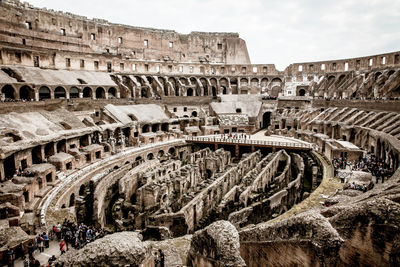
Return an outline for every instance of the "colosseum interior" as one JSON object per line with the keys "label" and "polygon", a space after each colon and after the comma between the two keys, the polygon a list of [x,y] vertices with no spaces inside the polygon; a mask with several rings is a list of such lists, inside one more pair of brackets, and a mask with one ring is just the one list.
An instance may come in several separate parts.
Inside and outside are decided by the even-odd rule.
{"label": "colosseum interior", "polygon": [[[72,247],[55,262],[60,266],[157,266],[154,262],[162,256],[165,266],[400,266],[400,51],[357,58],[291,64],[283,71],[278,71],[273,64],[251,64],[245,41],[235,33],[193,32],[183,35],[174,31],[134,27],[35,7],[17,0],[2,0],[0,4],[0,170],[1,256],[5,265],[10,248],[15,252],[16,260],[28,252],[38,233],[52,232],[51,244],[58,246],[59,233]],[[88,239],[71,238],[63,229],[79,229]]]}

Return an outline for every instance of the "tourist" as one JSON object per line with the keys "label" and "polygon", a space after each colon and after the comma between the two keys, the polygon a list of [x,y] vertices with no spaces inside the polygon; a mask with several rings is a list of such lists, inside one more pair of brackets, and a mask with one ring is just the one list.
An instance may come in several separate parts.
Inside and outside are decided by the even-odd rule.
{"label": "tourist", "polygon": [[164,262],[165,258],[164,260],[164,254],[161,249],[159,249],[159,253],[160,261],[159,260],[160,267],[164,267]]}
{"label": "tourist", "polygon": [[60,244],[59,244],[61,255],[65,253],[66,249],[65,245],[66,247],[66,245],[63,239],[62,239]]}
{"label": "tourist", "polygon": [[32,257],[33,259],[34,250],[35,250],[34,246],[32,242],[31,241],[28,245],[28,251],[30,260]]}
{"label": "tourist", "polygon": [[49,258],[48,262],[48,266],[53,266],[53,262],[57,260],[56,259],[55,255],[53,255]]}
{"label": "tourist", "polygon": [[43,247],[43,241],[44,241],[43,237],[39,234],[38,235],[36,238],[36,244],[39,251],[39,252],[43,252],[44,248]]}
{"label": "tourist", "polygon": [[46,248],[49,248],[49,238],[46,232],[43,232],[42,236],[44,240],[44,244]]}
{"label": "tourist", "polygon": [[5,253],[7,261],[8,266],[14,266],[15,254],[13,250],[8,246],[6,251]]}
{"label": "tourist", "polygon": [[29,262],[28,257],[27,259],[24,255],[22,259],[23,261],[23,265],[24,267],[28,267],[29,266]]}

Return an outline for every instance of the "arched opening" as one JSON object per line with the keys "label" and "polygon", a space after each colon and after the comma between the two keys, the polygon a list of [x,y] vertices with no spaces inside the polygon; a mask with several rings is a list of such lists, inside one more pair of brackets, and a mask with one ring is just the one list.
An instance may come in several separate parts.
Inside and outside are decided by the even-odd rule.
{"label": "arched opening", "polygon": [[79,98],[79,89],[75,87],[71,87],[73,88],[70,88],[70,92],[69,96],[70,94],[70,99],[73,98]]}
{"label": "arched opening", "polygon": [[171,147],[168,151],[169,154],[173,156],[173,154],[174,156],[176,151],[174,147]]}
{"label": "arched opening", "polygon": [[212,178],[213,173],[212,172],[210,169],[206,169],[206,179],[208,179]]}
{"label": "arched opening", "polygon": [[169,95],[168,86],[166,83],[164,86],[164,95],[167,96]]}
{"label": "arched opening", "polygon": [[267,87],[268,83],[268,78],[264,78],[260,81],[262,82],[260,83],[262,88],[263,88]]}
{"label": "arched opening", "polygon": [[162,150],[160,150],[157,155],[159,159],[160,158],[164,156],[164,151]]}
{"label": "arched opening", "polygon": [[165,132],[168,131],[169,126],[168,123],[163,123],[161,126],[161,130]]}
{"label": "arched opening", "polygon": [[280,92],[281,92],[281,87],[279,86],[276,86],[272,87],[270,94],[270,96],[277,97],[278,97]]}
{"label": "arched opening", "polygon": [[225,86],[222,86],[222,92],[225,96],[227,94],[227,90]]}
{"label": "arched opening", "polygon": [[62,87],[57,87],[54,91],[54,97],[57,98],[66,98],[66,92],[64,88]]}
{"label": "arched opening", "polygon": [[207,86],[203,86],[203,94],[204,96],[208,96],[208,90]]}
{"label": "arched opening", "polygon": [[84,184],[82,184],[79,189],[79,196],[83,196],[85,193],[86,188]]}
{"label": "arched opening", "polygon": [[136,157],[135,161],[137,162],[138,161],[142,160],[142,158],[143,157],[140,156]]}
{"label": "arched opening", "polygon": [[147,156],[148,161],[149,160],[153,160],[154,158],[154,157],[153,153],[149,153]]}
{"label": "arched opening", "polygon": [[142,133],[148,133],[150,130],[150,126],[146,124],[142,126]]}
{"label": "arched opening", "polygon": [[25,100],[31,100],[35,99],[35,93],[33,89],[28,86],[25,85],[20,88],[20,99]]}
{"label": "arched opening", "polygon": [[45,99],[49,99],[51,98],[50,89],[47,87],[46,86],[42,86],[41,88],[40,86],[39,93],[39,99],[41,100]]}
{"label": "arched opening", "polygon": [[217,90],[215,86],[212,86],[212,96],[215,97],[217,96]]}
{"label": "arched opening", "polygon": [[192,88],[188,88],[187,91],[187,96],[193,96],[193,94],[194,92]]}
{"label": "arched opening", "polygon": [[157,132],[159,128],[160,124],[153,124],[152,127],[152,132]]}
{"label": "arched opening", "polygon": [[299,92],[299,96],[305,96],[306,94],[306,93],[305,89],[300,89]]}
{"label": "arched opening", "polygon": [[255,87],[258,86],[258,82],[259,82],[257,78],[252,78],[251,81],[251,86]]}
{"label": "arched opening", "polygon": [[142,88],[141,91],[141,97],[144,98],[148,98],[149,96],[148,97],[148,92],[147,88]]}
{"label": "arched opening", "polygon": [[270,124],[271,126],[271,112],[265,112],[263,115],[263,128],[267,128]]}
{"label": "arched opening", "polygon": [[191,117],[197,117],[198,113],[197,115],[197,111],[193,111],[191,115],[193,116]]}
{"label": "arched opening", "polygon": [[92,93],[92,89],[89,87],[85,87],[83,90],[83,98],[92,98],[93,94]]}
{"label": "arched opening", "polygon": [[116,90],[114,87],[110,87],[112,88],[109,88],[108,93],[108,98],[116,98],[116,93],[117,95]]}
{"label": "arched opening", "polygon": [[4,96],[6,100],[9,99],[10,99],[14,100],[15,98],[15,92],[14,88],[10,85],[5,85],[2,89],[1,91]]}
{"label": "arched opening", "polygon": [[104,88],[100,87],[99,86],[96,90],[96,98],[99,99],[104,99],[105,97],[105,92]]}
{"label": "arched opening", "polygon": [[240,86],[248,86],[248,79],[246,78],[241,78],[240,81]]}
{"label": "arched opening", "polygon": [[69,203],[69,207],[71,207],[75,205],[75,195],[73,192],[70,196]]}

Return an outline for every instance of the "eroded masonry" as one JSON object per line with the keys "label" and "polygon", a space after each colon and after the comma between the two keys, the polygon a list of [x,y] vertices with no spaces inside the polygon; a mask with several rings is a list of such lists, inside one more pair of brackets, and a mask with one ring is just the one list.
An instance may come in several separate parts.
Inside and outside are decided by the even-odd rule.
{"label": "eroded masonry", "polygon": [[214,33],[196,32],[182,34],[169,30],[152,29],[115,24],[99,19],[92,20],[72,14],[37,8],[15,0],[2,0],[0,4],[0,218],[0,255],[5,263],[10,248],[20,257],[39,232],[51,231],[53,226],[69,220],[70,226],[83,224],[89,229],[103,229],[106,237],[87,239],[58,259],[58,263],[68,266],[153,266],[158,253],[164,255],[165,266],[275,266],[279,265],[334,266],[351,265],[398,266],[400,262],[400,171],[400,51],[358,58],[290,64],[284,71],[277,70],[273,64],[251,64],[245,42],[235,33]]}

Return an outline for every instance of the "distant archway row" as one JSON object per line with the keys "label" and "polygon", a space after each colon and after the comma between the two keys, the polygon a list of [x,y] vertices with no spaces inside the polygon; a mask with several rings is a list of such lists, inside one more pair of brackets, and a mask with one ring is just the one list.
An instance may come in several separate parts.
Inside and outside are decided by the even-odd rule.
{"label": "distant archway row", "polygon": [[0,92],[5,100],[25,100],[29,101],[34,100],[57,99],[89,98],[103,99],[118,98],[119,92],[115,87],[99,87],[93,88],[88,86],[83,88],[80,88],[73,86],[68,89],[62,86],[58,86],[52,89],[48,86],[43,85],[35,89],[28,85],[23,85],[18,87],[11,84],[6,84],[1,87]]}
{"label": "distant archway row", "polygon": [[262,93],[264,89],[268,87],[281,88],[283,83],[280,77],[276,77],[270,80],[266,77],[262,78],[218,78],[172,77],[145,77],[146,79],[140,76],[122,76],[121,87],[93,86],[73,86],[69,87],[63,86],[50,86],[44,85],[35,88],[29,85],[5,84],[1,86],[1,92],[3,98],[10,100],[34,100],[57,99],[89,98],[98,99],[127,98],[147,98],[167,96],[211,96],[215,97],[221,94],[243,94],[243,90],[250,93]]}

